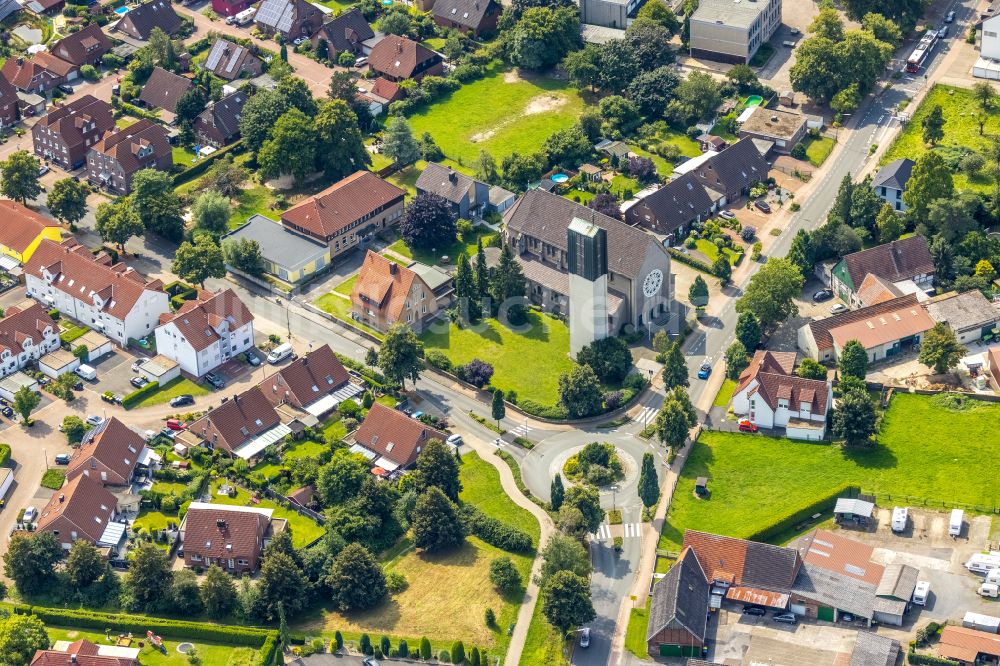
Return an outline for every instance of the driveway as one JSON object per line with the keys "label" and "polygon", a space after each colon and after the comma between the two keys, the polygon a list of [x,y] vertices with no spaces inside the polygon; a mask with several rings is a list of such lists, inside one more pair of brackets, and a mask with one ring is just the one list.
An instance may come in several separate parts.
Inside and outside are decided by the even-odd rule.
{"label": "driveway", "polygon": [[107,390],[123,396],[137,389],[128,382],[136,373],[131,372],[131,365],[136,357],[120,349],[114,348],[112,353],[104,355],[97,362],[89,364],[97,371],[97,382],[84,382],[85,388],[96,393],[98,397]]}

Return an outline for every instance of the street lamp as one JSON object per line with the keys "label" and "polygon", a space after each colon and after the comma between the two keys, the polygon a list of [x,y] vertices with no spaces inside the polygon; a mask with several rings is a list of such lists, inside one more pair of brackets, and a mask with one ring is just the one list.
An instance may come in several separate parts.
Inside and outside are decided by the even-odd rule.
{"label": "street lamp", "polygon": [[616,511],[616,493],[618,489],[619,489],[617,484],[612,484],[611,488],[613,495],[613,511]]}

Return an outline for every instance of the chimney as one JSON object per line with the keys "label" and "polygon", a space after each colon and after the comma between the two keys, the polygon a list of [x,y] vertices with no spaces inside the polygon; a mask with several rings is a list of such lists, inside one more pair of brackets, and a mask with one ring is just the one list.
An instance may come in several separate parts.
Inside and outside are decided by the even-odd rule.
{"label": "chimney", "polygon": [[217,527],[220,529],[225,529],[226,527],[226,520],[222,518],[218,518],[220,519],[217,519]]}
{"label": "chimney", "polygon": [[62,503],[65,501],[65,495],[61,493],[59,496],[59,502]]}
{"label": "chimney", "polygon": [[397,273],[397,265],[395,262],[391,261],[389,263],[389,271],[391,275],[393,275]]}
{"label": "chimney", "polygon": [[74,664],[78,663],[77,655],[78,654],[74,653],[70,655],[70,664]]}
{"label": "chimney", "polygon": [[453,167],[449,166],[448,169],[448,178],[450,182],[457,182],[457,174],[454,170]]}
{"label": "chimney", "polygon": [[238,393],[233,395],[233,402],[238,403],[239,399],[239,394]]}
{"label": "chimney", "polygon": [[303,366],[307,366],[308,364],[308,355],[302,357]]}
{"label": "chimney", "polygon": [[19,66],[23,66],[24,62],[24,60],[22,57],[18,57],[17,59],[17,63]]}
{"label": "chimney", "polygon": [[402,53],[403,49],[403,45],[402,40],[401,38],[397,43],[397,51],[398,53]]}

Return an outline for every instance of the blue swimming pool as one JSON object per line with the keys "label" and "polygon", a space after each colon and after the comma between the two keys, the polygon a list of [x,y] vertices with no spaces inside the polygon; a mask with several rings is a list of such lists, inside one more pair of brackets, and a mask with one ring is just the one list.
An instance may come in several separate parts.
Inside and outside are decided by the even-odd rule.
{"label": "blue swimming pool", "polygon": [[124,6],[115,9],[114,12],[120,16],[122,16],[127,13],[128,13],[129,9],[128,7]]}
{"label": "blue swimming pool", "polygon": [[569,179],[569,175],[560,173],[559,174],[555,174],[550,177],[551,181],[558,184],[567,182]]}

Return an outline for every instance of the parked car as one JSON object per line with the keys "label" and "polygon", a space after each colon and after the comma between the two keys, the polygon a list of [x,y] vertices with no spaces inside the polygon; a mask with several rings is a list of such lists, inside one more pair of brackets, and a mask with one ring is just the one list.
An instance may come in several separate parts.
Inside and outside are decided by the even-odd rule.
{"label": "parked car", "polygon": [[463,442],[463,437],[459,434],[452,434],[447,438],[446,443],[449,445],[456,447],[460,446]]}
{"label": "parked car", "polygon": [[225,387],[225,380],[220,376],[212,372],[208,372],[204,377],[205,381],[212,385],[215,389],[221,389]]}
{"label": "parked car", "polygon": [[749,420],[741,420],[738,425],[739,431],[752,433],[757,431],[757,426]]}
{"label": "parked car", "polygon": [[25,508],[23,516],[22,522],[27,523],[33,523],[37,519],[38,515],[38,511],[34,506],[30,506]]}
{"label": "parked car", "polygon": [[793,613],[783,613],[774,616],[772,620],[776,622],[788,624],[797,624],[797,616]]}
{"label": "parked car", "polygon": [[947,23],[951,23],[955,20],[956,14],[957,13],[953,10],[948,12],[944,20],[946,24]]}
{"label": "parked car", "polygon": [[828,289],[822,289],[815,292],[812,296],[812,300],[815,302],[823,302],[829,300],[833,298],[833,294],[832,290]]}
{"label": "parked car", "polygon": [[38,175],[39,177],[43,176],[49,172],[50,170],[49,166],[44,164],[39,167]]}
{"label": "parked car", "polygon": [[137,376],[130,379],[130,384],[137,388],[141,388],[150,382],[145,376]]}
{"label": "parked car", "polygon": [[365,657],[363,660],[363,666],[380,666],[380,662],[373,657]]}
{"label": "parked car", "polygon": [[712,371],[712,365],[706,360],[700,367],[697,375],[699,379],[707,379],[710,375]]}
{"label": "parked car", "polygon": [[846,623],[851,623],[855,621],[855,617],[853,614],[844,612],[839,615],[839,620]]}
{"label": "parked car", "polygon": [[194,397],[189,394],[183,394],[175,397],[169,403],[171,407],[179,407],[187,405],[190,405],[194,403]]}
{"label": "parked car", "polygon": [[297,46],[304,42],[305,41],[305,37],[299,37],[293,40],[293,45]]}
{"label": "parked car", "polygon": [[760,616],[762,617],[766,615],[766,609],[762,606],[757,605],[753,604],[743,605],[743,614],[747,615],[756,616]]}
{"label": "parked car", "polygon": [[57,86],[60,91],[68,95],[75,93],[73,87],[67,84],[61,84]]}
{"label": "parked car", "polygon": [[719,217],[728,220],[736,219],[736,215],[732,211],[728,210],[724,210],[719,213]]}
{"label": "parked car", "polygon": [[947,37],[949,30],[949,26],[947,25],[943,25],[938,31],[938,37],[942,39],[946,37]]}
{"label": "parked car", "polygon": [[248,351],[246,354],[247,361],[251,366],[256,367],[261,366],[262,362],[259,356],[253,351]]}
{"label": "parked car", "polygon": [[49,384],[52,380],[48,377],[42,376],[44,377],[41,377],[37,380],[40,386],[44,387],[45,386]]}
{"label": "parked car", "polygon": [[70,455],[66,453],[61,453],[56,455],[54,459],[56,464],[61,465],[68,465],[70,461]]}
{"label": "parked car", "polygon": [[86,364],[82,364],[73,371],[81,378],[90,381],[96,381],[97,377],[97,371],[92,367]]}
{"label": "parked car", "polygon": [[177,419],[168,419],[166,422],[166,427],[171,430],[176,431],[187,429],[187,424],[182,422]]}
{"label": "parked car", "polygon": [[169,427],[165,427],[165,428],[161,430],[159,434],[168,438],[172,439],[176,437],[176,431]]}
{"label": "parked car", "polygon": [[368,57],[363,56],[356,59],[354,65],[356,67],[362,67],[368,63]]}
{"label": "parked car", "polygon": [[3,406],[0,411],[5,417],[9,418],[13,418],[14,414],[13,409],[9,406]]}
{"label": "parked car", "polygon": [[760,199],[754,200],[754,206],[760,211],[764,213],[770,213],[771,209],[769,205],[764,201]]}
{"label": "parked car", "polygon": [[97,415],[91,415],[86,418],[86,423],[90,425],[95,427],[100,426],[104,421],[104,417]]}
{"label": "parked car", "polygon": [[848,309],[847,306],[841,303],[838,303],[831,307],[831,314],[838,314],[844,312]]}
{"label": "parked car", "polygon": [[590,627],[586,627],[580,630],[580,635],[579,644],[581,648],[588,648],[590,644]]}
{"label": "parked car", "polygon": [[132,372],[139,372],[140,368],[145,363],[144,359],[137,359],[131,364],[131,368]]}

